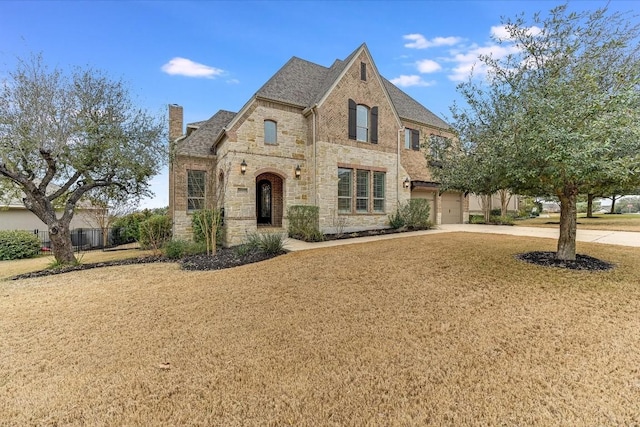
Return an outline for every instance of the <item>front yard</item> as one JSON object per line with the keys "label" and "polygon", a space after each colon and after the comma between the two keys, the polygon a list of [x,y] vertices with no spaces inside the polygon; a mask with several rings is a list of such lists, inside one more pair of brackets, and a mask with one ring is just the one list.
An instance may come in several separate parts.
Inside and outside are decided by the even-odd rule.
{"label": "front yard", "polygon": [[578,252],[616,263],[614,271],[592,273],[543,268],[516,260],[514,254],[535,250],[554,250],[555,240],[461,233],[445,233],[291,253],[263,262],[226,270],[198,272],[181,271],[177,264],[164,263],[102,268],[34,279],[0,282],[0,420],[9,425],[431,425],[634,425],[640,423],[640,290],[640,250],[626,247],[578,243]]}

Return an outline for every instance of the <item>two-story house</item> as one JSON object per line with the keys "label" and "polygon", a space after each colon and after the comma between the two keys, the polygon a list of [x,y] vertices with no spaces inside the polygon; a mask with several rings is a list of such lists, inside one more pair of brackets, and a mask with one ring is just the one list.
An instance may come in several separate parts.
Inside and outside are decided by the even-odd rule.
{"label": "two-story house", "polygon": [[175,141],[171,159],[169,210],[174,222],[174,236],[185,239],[191,236],[191,212],[204,207],[224,207],[225,245],[239,244],[251,233],[263,228],[287,230],[287,207],[294,205],[319,206],[321,231],[333,232],[338,222],[347,231],[388,227],[388,216],[410,198],[427,198],[431,204],[433,223],[460,223],[468,220],[468,200],[463,194],[451,192],[440,193],[437,183],[433,181],[425,151],[425,142],[453,136],[446,123],[379,74],[367,46],[363,44],[344,60],[336,60],[329,68],[293,57],[255,93],[239,112],[220,111],[206,121],[188,124],[183,135],[183,108],[174,104],[169,107],[170,137]]}

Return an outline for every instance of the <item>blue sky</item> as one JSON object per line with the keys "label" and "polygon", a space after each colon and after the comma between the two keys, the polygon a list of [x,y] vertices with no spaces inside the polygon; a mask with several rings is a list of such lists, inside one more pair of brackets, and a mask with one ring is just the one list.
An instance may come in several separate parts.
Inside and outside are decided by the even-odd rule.
{"label": "blue sky", "polygon": [[[93,67],[128,82],[138,104],[153,113],[166,114],[166,104],[175,103],[184,106],[185,122],[205,120],[221,109],[237,111],[292,55],[329,67],[335,59],[343,59],[364,42],[368,47],[380,73],[446,121],[452,101],[458,99],[455,85],[465,78],[479,53],[505,54],[506,50],[492,42],[490,34],[500,34],[501,16],[514,17],[521,12],[530,17],[535,12],[545,12],[561,3],[549,1],[427,1],[413,2],[391,1],[297,1],[226,2],[146,1],[142,2],[76,1],[0,1],[0,79],[14,67],[16,58],[40,52],[49,65],[65,68],[74,66]],[[168,180],[166,172],[152,180],[155,198],[143,201],[140,207],[159,207],[168,205]],[[634,1],[612,0],[608,5],[611,10],[639,14],[640,6]],[[606,5],[607,1],[574,1],[569,3],[571,10],[593,10]]]}

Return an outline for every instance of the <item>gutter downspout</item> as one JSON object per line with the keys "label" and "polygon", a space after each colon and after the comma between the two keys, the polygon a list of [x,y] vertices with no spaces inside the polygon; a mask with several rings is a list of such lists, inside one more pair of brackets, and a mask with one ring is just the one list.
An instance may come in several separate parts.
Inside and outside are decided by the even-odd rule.
{"label": "gutter downspout", "polygon": [[313,194],[314,206],[318,206],[317,187],[317,152],[316,129],[316,113],[317,103],[311,108],[312,116],[312,133],[313,155]]}
{"label": "gutter downspout", "polygon": [[401,161],[400,163],[401,153],[401,136],[406,127],[402,126],[398,131],[397,136],[397,168],[396,172],[397,180],[396,178],[397,193],[396,191],[397,196],[397,200],[396,207],[399,208],[400,202],[400,192],[403,188],[403,182],[401,185],[400,178],[401,180],[400,173],[400,167]]}

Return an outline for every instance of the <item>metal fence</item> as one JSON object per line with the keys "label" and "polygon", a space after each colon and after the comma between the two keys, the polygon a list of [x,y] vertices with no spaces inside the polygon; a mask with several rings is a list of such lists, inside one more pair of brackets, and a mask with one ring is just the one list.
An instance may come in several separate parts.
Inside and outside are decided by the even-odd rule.
{"label": "metal fence", "polygon": [[[92,250],[109,248],[114,246],[113,229],[106,229],[104,233],[102,229],[90,228],[77,228],[71,230],[71,238],[74,249],[77,252]],[[41,252],[50,252],[52,248],[48,230],[30,230],[39,237],[41,244]]]}

